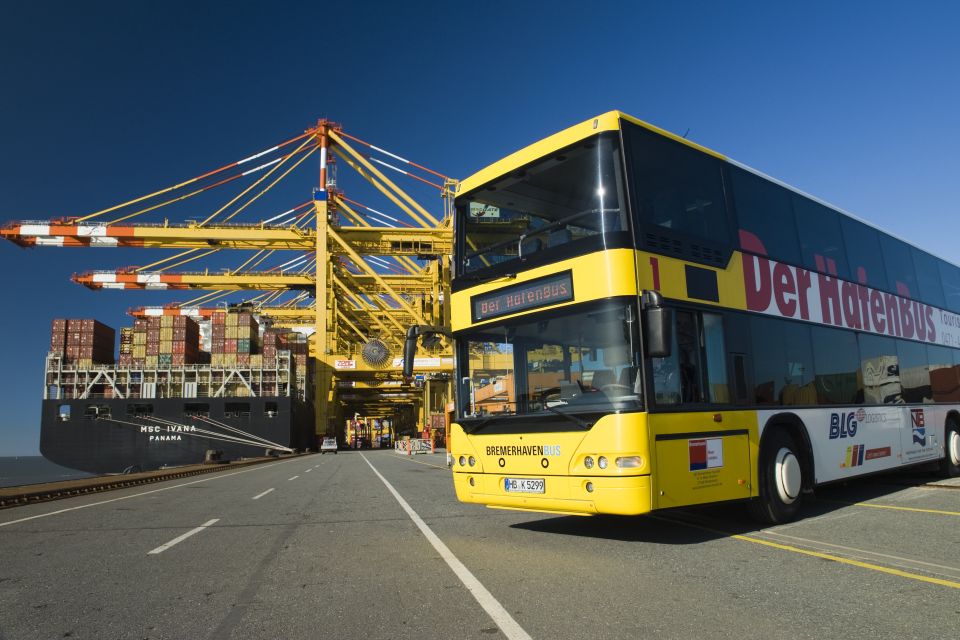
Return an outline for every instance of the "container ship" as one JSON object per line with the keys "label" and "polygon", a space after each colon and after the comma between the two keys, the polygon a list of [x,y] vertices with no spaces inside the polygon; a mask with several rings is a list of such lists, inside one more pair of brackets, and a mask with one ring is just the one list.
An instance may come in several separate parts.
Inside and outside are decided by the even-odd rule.
{"label": "container ship", "polygon": [[115,357],[116,330],[95,320],[54,319],[50,347],[46,357],[40,450],[43,456],[56,464],[95,474],[133,472],[201,462],[210,458],[225,460],[262,455],[268,451],[300,450],[315,446],[311,364],[306,336],[297,332],[261,327],[254,314],[222,311],[197,321],[186,315],[163,315],[135,318],[133,326],[121,329],[119,357]]}

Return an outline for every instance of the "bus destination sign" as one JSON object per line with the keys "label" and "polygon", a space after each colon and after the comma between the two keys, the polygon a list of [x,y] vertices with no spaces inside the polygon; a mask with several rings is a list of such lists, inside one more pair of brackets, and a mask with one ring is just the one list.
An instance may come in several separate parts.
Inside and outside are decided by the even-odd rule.
{"label": "bus destination sign", "polygon": [[569,301],[574,299],[572,272],[568,271],[540,278],[471,297],[472,320],[476,322]]}

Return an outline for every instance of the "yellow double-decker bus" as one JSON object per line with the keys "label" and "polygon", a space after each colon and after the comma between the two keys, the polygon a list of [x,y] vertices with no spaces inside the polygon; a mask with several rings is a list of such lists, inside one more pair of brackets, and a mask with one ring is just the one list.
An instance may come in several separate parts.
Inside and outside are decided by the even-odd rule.
{"label": "yellow double-decker bus", "polygon": [[[450,439],[456,492],[460,500],[501,508],[568,514],[642,514],[662,508],[748,499],[762,520],[777,523],[796,518],[804,496],[820,484],[916,464],[938,465],[946,475],[958,475],[960,455],[960,269],[828,205],[705,148],[619,112],[610,112],[576,125],[514,153],[463,181],[458,190],[451,323],[456,346],[457,412]],[[417,335],[439,330],[420,327],[409,332],[406,362],[411,361]]]}

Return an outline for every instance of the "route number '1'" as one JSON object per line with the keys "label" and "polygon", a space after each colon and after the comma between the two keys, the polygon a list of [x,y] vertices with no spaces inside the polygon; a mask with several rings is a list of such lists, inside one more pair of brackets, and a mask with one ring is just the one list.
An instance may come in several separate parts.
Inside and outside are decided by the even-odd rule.
{"label": "route number '1'", "polygon": [[651,266],[653,279],[653,288],[656,292],[660,290],[660,278],[659,263],[658,258],[654,257],[650,257],[649,261]]}

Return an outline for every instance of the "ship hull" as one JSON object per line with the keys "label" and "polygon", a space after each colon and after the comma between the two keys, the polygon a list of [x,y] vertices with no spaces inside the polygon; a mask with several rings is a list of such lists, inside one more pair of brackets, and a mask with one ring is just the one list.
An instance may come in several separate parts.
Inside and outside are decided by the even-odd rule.
{"label": "ship hull", "polygon": [[[99,474],[154,470],[162,467],[201,463],[209,449],[222,451],[224,460],[265,455],[265,450],[283,447],[299,450],[315,447],[314,418],[311,405],[286,397],[203,399],[165,398],[147,399],[43,400],[40,449],[43,456],[56,464],[90,473]],[[242,439],[249,442],[237,442],[230,438]]]}

